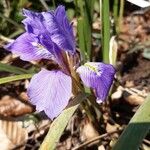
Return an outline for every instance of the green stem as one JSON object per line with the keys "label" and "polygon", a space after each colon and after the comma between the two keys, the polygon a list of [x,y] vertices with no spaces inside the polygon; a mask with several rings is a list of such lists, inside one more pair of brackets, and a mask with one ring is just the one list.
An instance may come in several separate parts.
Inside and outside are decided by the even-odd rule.
{"label": "green stem", "polygon": [[95,117],[94,117],[92,112],[91,111],[90,107],[87,101],[86,102],[82,102],[81,105],[82,109],[84,109],[88,117],[91,122],[96,123],[97,121]]}
{"label": "green stem", "polygon": [[100,114],[101,112],[99,104],[95,101],[95,96],[91,95],[88,97],[88,98],[90,102],[92,105],[93,106],[99,111]]}

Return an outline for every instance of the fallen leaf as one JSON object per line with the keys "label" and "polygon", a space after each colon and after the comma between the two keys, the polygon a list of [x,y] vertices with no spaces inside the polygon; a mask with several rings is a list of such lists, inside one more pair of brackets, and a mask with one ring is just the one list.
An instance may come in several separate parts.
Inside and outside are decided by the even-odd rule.
{"label": "fallen leaf", "polygon": [[131,105],[135,106],[140,105],[144,102],[144,98],[140,96],[136,95],[138,94],[132,94],[134,95],[124,96],[124,97],[127,102]]}
{"label": "fallen leaf", "polygon": [[105,147],[102,145],[101,144],[98,148],[98,150],[105,150]]}
{"label": "fallen leaf", "polygon": [[[27,136],[27,131],[23,128],[22,127],[21,122],[8,121],[0,120],[0,148],[3,150],[10,150],[16,148],[16,147],[21,145],[25,145],[25,143],[27,139],[28,135]],[[18,150],[22,150],[25,148],[23,147]]]}
{"label": "fallen leaf", "polygon": [[16,116],[23,115],[29,113],[30,113],[34,110],[33,109],[31,106],[24,103],[12,97],[7,95],[3,97],[0,101],[0,115],[5,116]]}
{"label": "fallen leaf", "polygon": [[81,135],[81,140],[83,141],[90,140],[98,136],[99,136],[99,134],[91,122],[89,121],[90,122],[85,122],[82,129],[80,130],[82,130]]}

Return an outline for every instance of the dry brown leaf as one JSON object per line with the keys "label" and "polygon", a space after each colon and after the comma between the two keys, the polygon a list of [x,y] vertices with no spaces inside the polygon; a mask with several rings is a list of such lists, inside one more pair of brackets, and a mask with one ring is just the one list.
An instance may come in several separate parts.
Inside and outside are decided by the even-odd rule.
{"label": "dry brown leaf", "polygon": [[[22,123],[20,122],[8,121],[0,120],[0,148],[3,150],[9,150],[14,149],[14,148],[23,144],[24,145],[26,141],[28,136],[27,135],[27,131],[23,128],[22,127]],[[20,148],[20,150],[25,148],[21,147],[23,148]]]}
{"label": "dry brown leaf", "polygon": [[113,100],[117,100],[117,99],[121,98],[122,94],[123,94],[123,90],[121,86],[119,86],[115,92],[111,95],[111,99]]}
{"label": "dry brown leaf", "polygon": [[101,144],[98,148],[98,150],[105,150],[105,147],[102,145]]}
{"label": "dry brown leaf", "polygon": [[4,96],[0,101],[0,115],[5,116],[17,116],[25,114],[30,113],[33,111],[33,108],[30,106],[16,99],[9,96]]}
{"label": "dry brown leaf", "polygon": [[[21,92],[19,96],[20,99],[26,102],[29,101],[29,98],[26,92]],[[28,80],[24,81],[27,82],[28,82]],[[25,84],[26,84],[26,83],[25,82]]]}
{"label": "dry brown leaf", "polygon": [[136,95],[138,94],[132,94],[134,95],[124,96],[124,97],[127,102],[131,105],[135,106],[140,105],[144,102],[144,98],[140,96]]}
{"label": "dry brown leaf", "polygon": [[99,136],[99,134],[91,122],[86,122],[83,127],[84,128],[80,130],[82,131],[81,134],[82,141],[89,140],[90,140],[98,136]]}
{"label": "dry brown leaf", "polygon": [[106,128],[107,133],[110,133],[118,130],[120,127],[118,124],[113,124],[113,125],[109,123],[107,123]]}

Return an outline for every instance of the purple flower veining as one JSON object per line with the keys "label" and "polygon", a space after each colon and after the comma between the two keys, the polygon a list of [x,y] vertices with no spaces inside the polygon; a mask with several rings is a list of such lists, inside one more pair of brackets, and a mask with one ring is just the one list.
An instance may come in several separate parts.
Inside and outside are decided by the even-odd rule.
{"label": "purple flower veining", "polygon": [[98,62],[88,62],[78,68],[77,67],[77,72],[78,72],[83,83],[88,87],[93,88],[97,98],[97,102],[99,103],[103,102],[106,98],[110,88],[111,84],[112,84],[115,72],[115,70],[112,65],[102,63]]}
{"label": "purple flower veining", "polygon": [[[55,11],[51,11],[39,13],[23,9],[23,13],[26,18],[22,21],[25,26],[26,32],[21,35],[13,42],[7,45],[6,44],[6,48],[13,53],[19,55],[22,60],[28,61],[44,59],[53,60],[59,65],[59,69],[51,70],[43,69],[38,73],[33,76],[28,87],[27,92],[31,102],[35,106],[38,111],[44,111],[50,119],[56,118],[67,105],[70,99],[73,95],[73,87],[72,75],[71,71],[73,70],[78,74],[82,81],[84,85],[93,89],[97,98],[97,102],[101,102],[105,100],[109,91],[111,85],[113,81],[115,70],[112,65],[102,63],[98,62],[88,62],[81,66],[77,65],[80,63],[71,63],[74,61],[68,62],[76,56],[75,45],[75,39],[73,33],[72,24],[70,24],[67,18],[64,6],[58,6]],[[76,70],[74,66],[78,66]]]}

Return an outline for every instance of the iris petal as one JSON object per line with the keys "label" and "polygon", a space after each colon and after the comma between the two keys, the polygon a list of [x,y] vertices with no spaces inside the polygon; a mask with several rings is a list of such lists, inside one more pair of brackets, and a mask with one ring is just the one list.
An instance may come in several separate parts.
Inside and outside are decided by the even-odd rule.
{"label": "iris petal", "polygon": [[42,69],[39,73],[33,76],[33,78],[32,78],[27,91],[32,104],[35,105],[37,110],[40,111],[44,110],[48,117],[51,119],[58,116],[61,112],[67,105],[72,94],[72,84],[71,77],[58,70],[51,71],[45,70],[47,69]]}
{"label": "iris petal", "polygon": [[79,74],[82,81],[85,85],[86,86],[94,89],[97,97],[97,102],[100,102],[105,100],[109,91],[109,90],[114,78],[115,70],[112,65],[108,64],[101,63],[97,62],[98,63],[90,62],[84,65],[79,67],[77,70],[77,71]]}
{"label": "iris petal", "polygon": [[[75,38],[74,38],[72,25],[70,24],[66,14],[64,6],[58,6],[56,10],[55,11],[51,11],[39,13],[31,11],[24,9],[23,12],[24,16],[26,16],[26,18],[22,21],[24,24],[27,32],[31,34],[32,34],[40,39],[40,42],[45,44],[48,45],[49,40],[54,42],[59,48],[70,52],[73,53],[75,52]],[[51,49],[47,49],[50,51],[51,53]]]}
{"label": "iris petal", "polygon": [[52,56],[50,52],[45,48],[37,42],[37,40],[32,37],[31,36],[30,34],[26,33],[25,33],[20,36],[13,42],[5,46],[5,48],[12,52],[13,53],[19,55],[22,60],[29,61],[34,60],[38,60],[43,58],[48,59],[52,58]]}
{"label": "iris petal", "polygon": [[25,25],[26,32],[27,31],[29,33],[31,33],[37,36],[44,32],[45,32],[45,28],[43,23],[44,19],[43,15],[41,14],[43,13],[39,13],[31,11],[24,9],[23,8],[23,13],[26,18],[21,22]]}
{"label": "iris petal", "polygon": [[43,15],[45,19],[45,25],[47,28],[47,29],[51,35],[51,37],[52,41],[58,45],[61,49],[66,50],[72,53],[76,52],[75,51],[75,41],[73,33],[72,25],[69,22],[67,18],[67,17],[64,6],[58,6],[55,12],[43,12]]}

